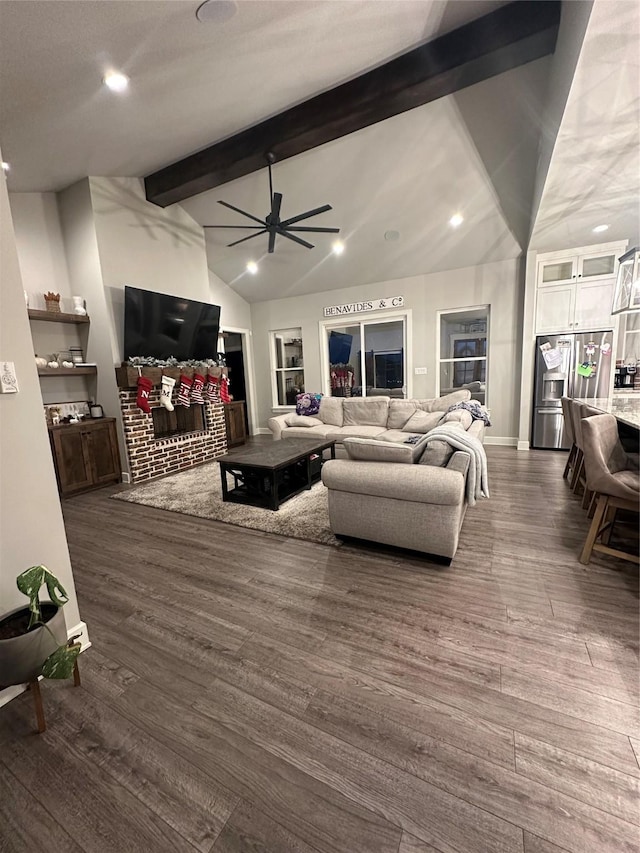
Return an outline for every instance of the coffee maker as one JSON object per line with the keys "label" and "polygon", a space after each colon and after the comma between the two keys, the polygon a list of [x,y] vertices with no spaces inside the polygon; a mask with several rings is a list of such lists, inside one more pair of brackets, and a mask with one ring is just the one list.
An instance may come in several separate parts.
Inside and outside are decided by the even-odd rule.
{"label": "coffee maker", "polygon": [[636,365],[616,365],[614,376],[614,388],[621,390],[633,390],[634,386],[634,381],[636,373]]}

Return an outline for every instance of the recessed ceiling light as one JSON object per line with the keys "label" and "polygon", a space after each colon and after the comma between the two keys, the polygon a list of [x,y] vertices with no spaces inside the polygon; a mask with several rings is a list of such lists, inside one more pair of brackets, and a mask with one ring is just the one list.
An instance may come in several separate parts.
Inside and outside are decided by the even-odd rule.
{"label": "recessed ceiling light", "polygon": [[129,82],[129,78],[121,72],[111,71],[104,75],[103,82],[111,91],[118,93],[122,93],[128,89]]}
{"label": "recessed ceiling light", "polygon": [[609,229],[609,225],[605,224],[604,224],[596,226],[592,229],[594,233],[600,233],[605,231]]}
{"label": "recessed ceiling light", "polygon": [[396,241],[399,239],[400,235],[399,231],[395,230],[389,230],[384,233],[384,239],[388,241]]}
{"label": "recessed ceiling light", "polygon": [[237,11],[237,4],[232,0],[205,0],[196,11],[196,18],[201,22],[207,22],[222,23],[233,17]]}
{"label": "recessed ceiling light", "polygon": [[6,173],[8,173],[10,170],[10,165],[8,162],[4,161],[2,161],[2,170]]}
{"label": "recessed ceiling light", "polygon": [[457,228],[463,223],[464,219],[462,215],[457,213],[450,218],[449,223],[452,227]]}
{"label": "recessed ceiling light", "polygon": [[249,261],[246,266],[247,271],[252,274],[254,275],[258,272],[258,267],[257,263],[253,261]]}
{"label": "recessed ceiling light", "polygon": [[332,250],[335,255],[340,255],[344,252],[345,246],[342,241],[335,241],[332,246]]}

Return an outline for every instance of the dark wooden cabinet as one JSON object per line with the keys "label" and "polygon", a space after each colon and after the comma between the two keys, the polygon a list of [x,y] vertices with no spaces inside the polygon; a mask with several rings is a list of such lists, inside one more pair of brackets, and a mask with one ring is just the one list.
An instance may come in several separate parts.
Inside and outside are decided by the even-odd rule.
{"label": "dark wooden cabinet", "polygon": [[224,408],[227,442],[227,446],[232,447],[244,444],[247,438],[245,408],[245,401],[234,401],[229,403],[224,403]]}
{"label": "dark wooden cabinet", "polygon": [[104,418],[73,424],[58,425],[49,427],[49,433],[59,490],[62,497],[97,488],[107,484],[121,481],[121,470],[115,423],[114,418]]}

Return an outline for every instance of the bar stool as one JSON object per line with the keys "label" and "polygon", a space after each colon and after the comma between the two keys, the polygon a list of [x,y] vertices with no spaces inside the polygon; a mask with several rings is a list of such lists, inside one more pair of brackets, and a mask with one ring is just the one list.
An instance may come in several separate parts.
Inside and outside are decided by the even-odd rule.
{"label": "bar stool", "polygon": [[575,465],[575,461],[578,450],[575,440],[575,435],[571,410],[572,401],[566,397],[562,397],[561,401],[563,413],[564,429],[567,437],[571,445],[565,467],[563,473],[563,479],[568,479],[570,471],[571,473]]}
{"label": "bar stool", "polygon": [[592,490],[588,488],[584,467],[584,454],[582,430],[582,424],[585,418],[601,414],[600,410],[585,404],[576,401],[572,401],[572,410],[575,439],[579,449],[576,469],[571,482],[572,489],[575,493],[582,487],[582,505],[583,509],[587,509],[590,517],[592,516],[595,506]]}
{"label": "bar stool", "polygon": [[582,564],[588,564],[593,550],[640,564],[640,558],[637,553],[633,554],[610,547],[609,540],[617,509],[623,509],[638,514],[640,506],[640,473],[620,443],[618,436],[617,421],[612,415],[598,414],[582,420],[581,426],[587,487],[594,493],[597,503],[591,524],[579,559]]}

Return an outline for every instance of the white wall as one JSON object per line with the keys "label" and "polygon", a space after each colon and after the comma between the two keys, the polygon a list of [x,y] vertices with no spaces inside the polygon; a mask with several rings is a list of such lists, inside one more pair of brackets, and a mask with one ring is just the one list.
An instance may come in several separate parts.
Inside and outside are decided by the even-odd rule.
{"label": "white wall", "polygon": [[[413,397],[429,398],[435,395],[436,373],[436,311],[489,304],[491,310],[488,391],[493,424],[488,437],[517,440],[520,399],[520,373],[523,282],[520,261],[509,260],[489,264],[354,287],[343,290],[252,304],[251,309],[258,404],[259,425],[264,428],[272,412],[269,348],[269,331],[302,326],[305,370],[305,386],[308,391],[327,391],[321,388],[321,361],[319,327],[324,306],[398,295],[404,296],[406,308],[412,311],[413,339],[410,344],[413,367],[427,366],[427,375],[411,376]],[[385,311],[375,313],[383,322]]]}
{"label": "white wall", "polygon": [[16,244],[24,290],[30,294],[30,304],[32,308],[45,309],[43,292],[51,291],[62,294],[62,310],[70,310],[72,294],[57,207],[57,198],[55,193],[11,193],[9,198],[14,226]]}
{"label": "white wall", "polygon": [[221,305],[221,328],[251,329],[251,310],[248,302],[231,288],[210,269],[208,271],[211,303]]}
{"label": "white wall", "polygon": [[78,626],[80,620],[71,566],[40,393],[39,381],[33,356],[29,326],[5,180],[3,175],[0,179],[0,270],[2,286],[0,292],[0,361],[14,361],[20,389],[19,394],[0,394],[0,613],[25,604],[26,600],[15,587],[15,578],[22,570],[36,564],[44,563],[57,575],[69,595],[69,602],[64,609],[68,629]]}

